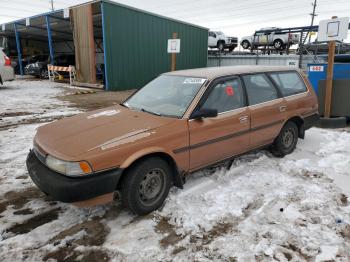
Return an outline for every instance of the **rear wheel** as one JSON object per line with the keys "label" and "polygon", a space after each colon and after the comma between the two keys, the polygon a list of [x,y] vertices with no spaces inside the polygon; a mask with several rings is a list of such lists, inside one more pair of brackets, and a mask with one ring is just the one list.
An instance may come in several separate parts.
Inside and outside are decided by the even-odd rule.
{"label": "rear wheel", "polygon": [[298,129],[297,125],[293,122],[289,120],[284,126],[280,132],[280,133],[271,147],[271,151],[274,156],[279,157],[283,157],[288,154],[292,153],[296,147],[298,138]]}
{"label": "rear wheel", "polygon": [[282,50],[284,45],[283,41],[280,39],[276,39],[273,43],[274,46],[276,50]]}
{"label": "rear wheel", "polygon": [[123,205],[130,209],[134,213],[138,215],[145,215],[159,208],[163,203],[169,192],[171,184],[171,170],[167,162],[160,158],[156,157],[152,157],[141,161],[133,166],[127,173],[121,189]]}

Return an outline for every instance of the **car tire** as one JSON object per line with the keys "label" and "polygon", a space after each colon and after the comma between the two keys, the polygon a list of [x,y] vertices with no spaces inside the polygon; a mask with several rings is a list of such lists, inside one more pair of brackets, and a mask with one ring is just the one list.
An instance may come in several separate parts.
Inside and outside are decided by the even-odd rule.
{"label": "car tire", "polygon": [[284,45],[283,41],[280,39],[276,39],[275,41],[274,39],[273,45],[276,50],[282,50]]}
{"label": "car tire", "polygon": [[48,70],[46,69],[42,69],[40,72],[40,78],[43,79],[48,79],[49,78],[48,74]]}
{"label": "car tire", "polygon": [[250,47],[250,43],[246,40],[245,40],[243,41],[242,41],[241,45],[243,48],[244,49],[248,49]]}
{"label": "car tire", "polygon": [[292,153],[296,147],[298,139],[298,128],[295,122],[289,121],[283,127],[280,132],[278,136],[271,147],[271,152],[274,156],[279,157],[283,157],[288,154]]}
{"label": "car tire", "polygon": [[220,52],[224,51],[225,46],[223,42],[218,42],[217,47],[218,48]]}
{"label": "car tire", "polygon": [[123,205],[128,208],[134,213],[138,215],[145,215],[161,207],[169,192],[171,186],[172,176],[172,171],[167,162],[158,157],[153,157],[142,160],[134,165],[127,171],[126,176],[122,183],[121,196]]}
{"label": "car tire", "polygon": [[329,118],[321,117],[319,122],[318,125],[319,127],[324,128],[345,128],[347,125],[347,121],[346,117],[335,117]]}

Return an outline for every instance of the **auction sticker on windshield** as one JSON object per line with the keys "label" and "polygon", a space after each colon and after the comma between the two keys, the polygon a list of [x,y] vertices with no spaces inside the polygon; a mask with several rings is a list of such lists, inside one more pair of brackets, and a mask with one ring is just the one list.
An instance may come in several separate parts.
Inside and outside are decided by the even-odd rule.
{"label": "auction sticker on windshield", "polygon": [[200,78],[186,78],[183,83],[186,84],[202,84],[204,83],[206,79]]}

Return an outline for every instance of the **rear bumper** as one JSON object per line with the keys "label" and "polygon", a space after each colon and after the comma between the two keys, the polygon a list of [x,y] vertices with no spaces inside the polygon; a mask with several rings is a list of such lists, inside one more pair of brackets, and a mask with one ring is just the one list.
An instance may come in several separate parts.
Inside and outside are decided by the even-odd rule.
{"label": "rear bumper", "polygon": [[79,202],[83,201],[114,192],[122,173],[123,169],[115,169],[111,171],[102,172],[94,175],[83,177],[73,178],[62,175],[46,167],[37,157],[33,151],[30,152],[27,157],[26,163],[29,174],[34,183],[38,186],[40,190],[52,197],[55,200],[68,203]]}
{"label": "rear bumper", "polygon": [[320,115],[318,113],[314,113],[316,114],[313,114],[304,118],[304,130],[310,129],[312,127],[318,124],[318,123],[320,119]]}
{"label": "rear bumper", "polygon": [[10,66],[0,66],[3,68],[0,68],[0,74],[2,82],[9,81],[11,81],[15,79],[14,69]]}

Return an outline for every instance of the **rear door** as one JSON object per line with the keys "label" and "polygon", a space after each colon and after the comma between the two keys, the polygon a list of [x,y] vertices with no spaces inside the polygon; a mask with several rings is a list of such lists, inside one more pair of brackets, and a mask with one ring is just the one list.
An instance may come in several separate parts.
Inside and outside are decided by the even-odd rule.
{"label": "rear door", "polygon": [[233,155],[245,152],[249,146],[249,136],[250,120],[249,111],[246,105],[246,100],[241,81],[238,77],[230,77],[214,81],[208,88],[206,92],[203,96],[196,109],[203,108],[214,109],[218,109],[218,116],[213,118],[193,119],[189,119],[190,145],[190,169],[194,170],[233,156]]}
{"label": "rear door", "polygon": [[256,148],[271,143],[277,137],[286,117],[286,105],[278,90],[268,76],[263,73],[244,75],[242,77],[247,94],[251,119],[251,129],[250,144],[251,148]]}
{"label": "rear door", "polygon": [[274,82],[278,87],[284,99],[286,107],[286,112],[289,118],[296,116],[307,116],[311,114],[317,113],[317,107],[314,96],[310,94],[306,86],[304,81],[299,73],[295,71],[287,71],[283,72],[275,72],[269,74]]}

